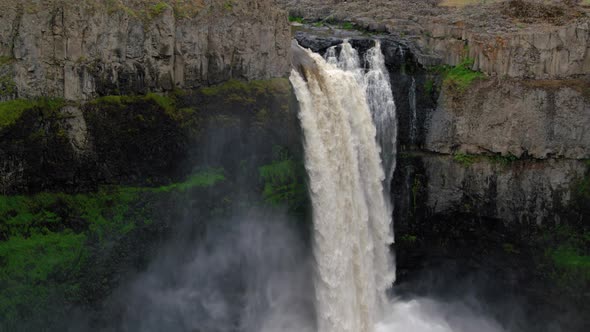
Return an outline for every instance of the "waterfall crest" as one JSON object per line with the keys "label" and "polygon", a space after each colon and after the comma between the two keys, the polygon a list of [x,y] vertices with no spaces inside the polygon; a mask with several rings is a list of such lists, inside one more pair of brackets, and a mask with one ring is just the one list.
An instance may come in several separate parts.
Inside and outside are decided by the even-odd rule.
{"label": "waterfall crest", "polygon": [[319,332],[368,332],[373,330],[386,304],[386,292],[396,278],[389,247],[393,240],[391,226],[391,206],[383,186],[386,175],[382,166],[376,128],[367,95],[367,86],[357,53],[349,44],[344,43],[338,60],[334,50],[324,58],[294,44],[293,54],[299,70],[292,70],[291,79],[300,107],[299,116],[304,134],[305,162],[310,181],[310,192],[312,200],[314,225],[313,246],[314,244],[316,307]]}
{"label": "waterfall crest", "polygon": [[[365,90],[368,104],[377,130],[377,140],[381,149],[381,157],[386,177],[384,183],[386,192],[389,193],[396,165],[397,143],[397,124],[396,107],[390,82],[390,77],[385,64],[385,59],[381,49],[380,41],[375,41],[375,46],[369,49],[364,56],[364,62],[367,68],[366,73],[361,63],[360,58],[357,52],[346,39],[341,45],[330,47],[324,56],[327,62],[353,74],[360,86]],[[336,47],[341,47],[340,55],[337,55]]]}

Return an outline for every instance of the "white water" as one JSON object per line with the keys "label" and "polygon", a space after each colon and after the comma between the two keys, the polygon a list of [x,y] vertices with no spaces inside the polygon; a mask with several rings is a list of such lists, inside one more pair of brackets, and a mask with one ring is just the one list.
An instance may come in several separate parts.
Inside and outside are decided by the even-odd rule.
{"label": "white water", "polygon": [[[396,108],[390,82],[390,77],[385,65],[385,61],[379,41],[375,41],[375,45],[365,53],[366,73],[362,66],[358,53],[346,39],[340,46],[341,50],[338,57],[336,53],[336,46],[329,48],[325,56],[327,62],[353,74],[359,84],[365,91],[367,100],[377,132],[377,140],[381,149],[381,157],[386,177],[384,183],[386,192],[390,193],[390,187],[396,165],[397,143],[397,123]],[[388,196],[386,201],[390,201]]]}
{"label": "white water", "polygon": [[[386,290],[391,287],[395,277],[389,246],[393,241],[390,224],[391,210],[383,186],[384,174],[379,154],[380,150],[376,140],[377,133],[372,117],[364,86],[359,81],[360,68],[358,57],[345,57],[335,65],[334,59],[325,60],[320,56],[296,46],[295,54],[300,57],[302,74],[294,70],[290,76],[300,107],[300,118],[304,134],[306,167],[310,180],[314,225],[314,241],[316,308],[319,332],[364,332],[373,331],[387,303]],[[346,52],[357,52],[343,44],[341,55]]]}
{"label": "white water", "polygon": [[[314,225],[313,240],[315,264],[315,303],[318,332],[498,332],[503,331],[496,322],[488,320],[463,305],[439,303],[430,299],[388,300],[386,293],[395,280],[395,269],[389,247],[393,242],[391,222],[392,212],[388,194],[395,163],[397,128],[395,109],[389,78],[379,43],[365,55],[366,71],[361,67],[358,54],[350,44],[346,42],[341,45],[340,55],[335,47],[328,50],[324,58],[295,44],[293,51],[298,70],[292,70],[291,79],[300,107],[300,118],[304,134],[306,167],[310,180]],[[393,158],[381,161],[379,144],[383,147],[382,156]]]}

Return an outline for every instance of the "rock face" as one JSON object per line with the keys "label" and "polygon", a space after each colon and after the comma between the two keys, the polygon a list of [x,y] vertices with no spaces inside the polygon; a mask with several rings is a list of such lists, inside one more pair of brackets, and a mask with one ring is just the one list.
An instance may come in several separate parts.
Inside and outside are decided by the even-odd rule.
{"label": "rock face", "polygon": [[251,80],[285,76],[289,69],[288,55],[290,34],[286,13],[275,8],[270,0],[227,1],[217,0],[192,0],[191,12],[187,13],[185,8],[173,8],[178,2],[161,3],[151,6],[145,2],[137,4],[131,0],[117,2],[89,1],[82,4],[76,1],[58,0],[41,2],[29,0],[16,3],[12,1],[0,1],[0,47],[2,84],[11,88],[0,89],[0,100],[46,96],[62,97],[68,100],[86,100],[101,95],[143,93],[150,91],[169,91],[176,88],[189,89],[222,82],[232,78]]}
{"label": "rock face", "polygon": [[490,34],[471,31],[460,24],[456,25],[424,22],[424,28],[430,33],[422,39],[423,46],[432,50],[443,59],[444,64],[457,65],[466,56],[475,60],[472,69],[501,77],[535,78],[540,79],[569,77],[584,74],[590,74],[590,26],[588,20],[557,27],[544,27],[536,31]]}
{"label": "rock face", "polygon": [[565,213],[572,201],[572,184],[584,177],[587,167],[584,162],[575,160],[523,161],[506,162],[482,157],[466,162],[450,156],[431,154],[419,154],[406,157],[400,161],[396,183],[396,208],[401,224],[419,210],[422,218],[428,218],[437,215],[449,215],[457,213],[474,214],[482,218],[489,218],[502,220],[508,223],[521,225],[560,222],[561,218],[567,218]]}
{"label": "rock face", "polygon": [[80,107],[59,105],[55,108],[41,103],[31,105],[13,124],[0,129],[0,194],[31,194],[43,191],[80,192],[94,191],[102,185],[156,186],[181,181],[196,168],[222,168],[231,173],[245,164],[263,163],[272,157],[275,146],[287,147],[294,154],[300,146],[300,136],[293,97],[288,80],[282,78],[263,81],[244,82],[232,81],[214,87],[204,88],[172,97],[150,94],[146,96],[110,96],[96,99]]}
{"label": "rock face", "polygon": [[561,157],[577,159],[590,158],[590,133],[587,129],[590,125],[590,97],[588,88],[590,83],[582,80],[540,81],[489,80],[472,86],[466,93],[459,96],[453,96],[450,91],[443,89],[438,107],[426,121],[426,149],[441,153],[494,153],[519,157],[526,156],[536,158]]}
{"label": "rock face", "polygon": [[[467,57],[474,59],[472,69],[491,75],[501,77],[548,79],[563,78],[590,73],[590,11],[584,7],[561,8],[566,12],[573,11],[571,15],[564,13],[559,23],[550,20],[530,22],[528,15],[519,19],[510,15],[513,11],[500,1],[492,1],[487,5],[480,4],[462,9],[439,8],[438,1],[394,0],[374,0],[370,2],[359,0],[340,1],[310,0],[276,0],[295,15],[300,15],[312,20],[325,20],[330,19],[351,22],[362,29],[399,36],[411,41],[419,51],[414,51],[415,55],[429,61],[435,56],[444,64],[455,66]],[[425,65],[434,64],[423,61]]]}

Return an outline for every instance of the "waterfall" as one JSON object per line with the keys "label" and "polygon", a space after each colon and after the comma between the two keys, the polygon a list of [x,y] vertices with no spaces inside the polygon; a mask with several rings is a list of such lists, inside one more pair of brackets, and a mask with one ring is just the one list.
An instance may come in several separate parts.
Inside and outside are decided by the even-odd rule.
{"label": "waterfall", "polygon": [[411,112],[410,125],[410,143],[415,145],[417,130],[417,121],[416,98],[416,82],[414,77],[412,75],[412,81],[408,96],[409,100],[409,104]]}
{"label": "waterfall", "polygon": [[381,49],[381,45],[379,41],[375,41],[375,46],[368,50],[364,57],[367,68],[367,72],[363,70],[358,53],[346,39],[341,45],[341,51],[339,57],[336,54],[336,46],[330,47],[326,53],[325,58],[328,63],[335,65],[339,68],[353,73],[359,84],[365,90],[368,104],[377,130],[377,140],[381,149],[381,157],[386,176],[384,181],[386,193],[390,193],[391,183],[396,165],[397,141],[397,125],[396,108],[390,82],[390,77],[385,64],[385,59]]}
{"label": "waterfall", "polygon": [[397,123],[396,108],[392,91],[389,74],[385,65],[385,60],[382,52],[380,43],[377,41],[375,46],[367,51],[365,56],[369,69],[365,76],[365,84],[369,106],[373,115],[374,122],[377,128],[377,138],[382,150],[381,156],[386,174],[385,188],[388,195],[391,190],[391,184],[396,165],[397,143]]}
{"label": "waterfall", "polygon": [[357,53],[349,44],[344,43],[336,63],[336,51],[330,51],[326,61],[320,55],[293,45],[293,60],[296,67],[291,74],[291,79],[300,107],[299,116],[304,134],[305,164],[309,177],[314,220],[313,247],[315,262],[315,285],[318,328],[319,332],[372,332],[387,303],[386,292],[394,282],[395,273],[389,247],[393,241],[391,224],[391,207],[383,184],[386,176],[381,163],[380,150],[377,140],[377,131],[367,97],[367,86]]}

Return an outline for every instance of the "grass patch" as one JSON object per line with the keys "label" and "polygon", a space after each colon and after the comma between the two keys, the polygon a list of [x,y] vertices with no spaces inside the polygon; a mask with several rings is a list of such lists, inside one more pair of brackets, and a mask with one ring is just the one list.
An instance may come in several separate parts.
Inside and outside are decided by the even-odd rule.
{"label": "grass patch", "polygon": [[226,179],[222,169],[210,169],[191,176],[184,182],[172,184],[167,186],[160,187],[151,190],[157,192],[169,192],[175,190],[183,192],[194,188],[205,187],[209,187],[214,185],[225,180]]}
{"label": "grass patch", "polygon": [[213,97],[218,98],[222,97],[225,103],[238,103],[242,105],[251,105],[255,104],[258,98],[277,96],[284,96],[290,93],[290,85],[287,79],[281,78],[274,78],[276,79],[264,80],[257,80],[248,82],[236,80],[230,80],[224,83],[214,86],[204,88],[200,90],[201,94],[207,97]]}
{"label": "grass patch", "polygon": [[180,109],[176,108],[177,102],[175,95],[168,95],[153,93],[148,93],[147,95],[141,96],[121,96],[117,95],[111,96],[105,96],[95,99],[89,103],[92,105],[97,106],[103,105],[114,106],[124,109],[129,105],[144,102],[148,102],[156,105],[166,114],[171,118],[177,121],[184,119],[184,115],[188,114],[186,109]]}
{"label": "grass patch", "polygon": [[289,16],[289,22],[294,22],[298,23],[303,24],[305,20],[304,19],[303,17],[295,16]]}
{"label": "grass patch", "polygon": [[53,99],[44,98],[31,100],[20,99],[2,102],[0,102],[0,128],[7,127],[15,123],[23,114],[25,112],[36,108],[51,111],[58,110],[66,104],[62,99]]}
{"label": "grass patch", "polygon": [[163,2],[158,2],[160,3],[155,4],[150,7],[150,9],[149,13],[151,17],[156,17],[161,15],[169,6],[167,3]]}
{"label": "grass patch", "polygon": [[354,27],[353,23],[349,22],[345,22],[341,24],[341,28],[347,30],[353,30],[355,29],[355,25]]}
{"label": "grass patch", "polygon": [[464,59],[461,63],[454,67],[450,68],[446,71],[444,80],[443,84],[450,88],[463,92],[475,81],[484,77],[483,73],[471,70],[474,60],[472,59]]}

